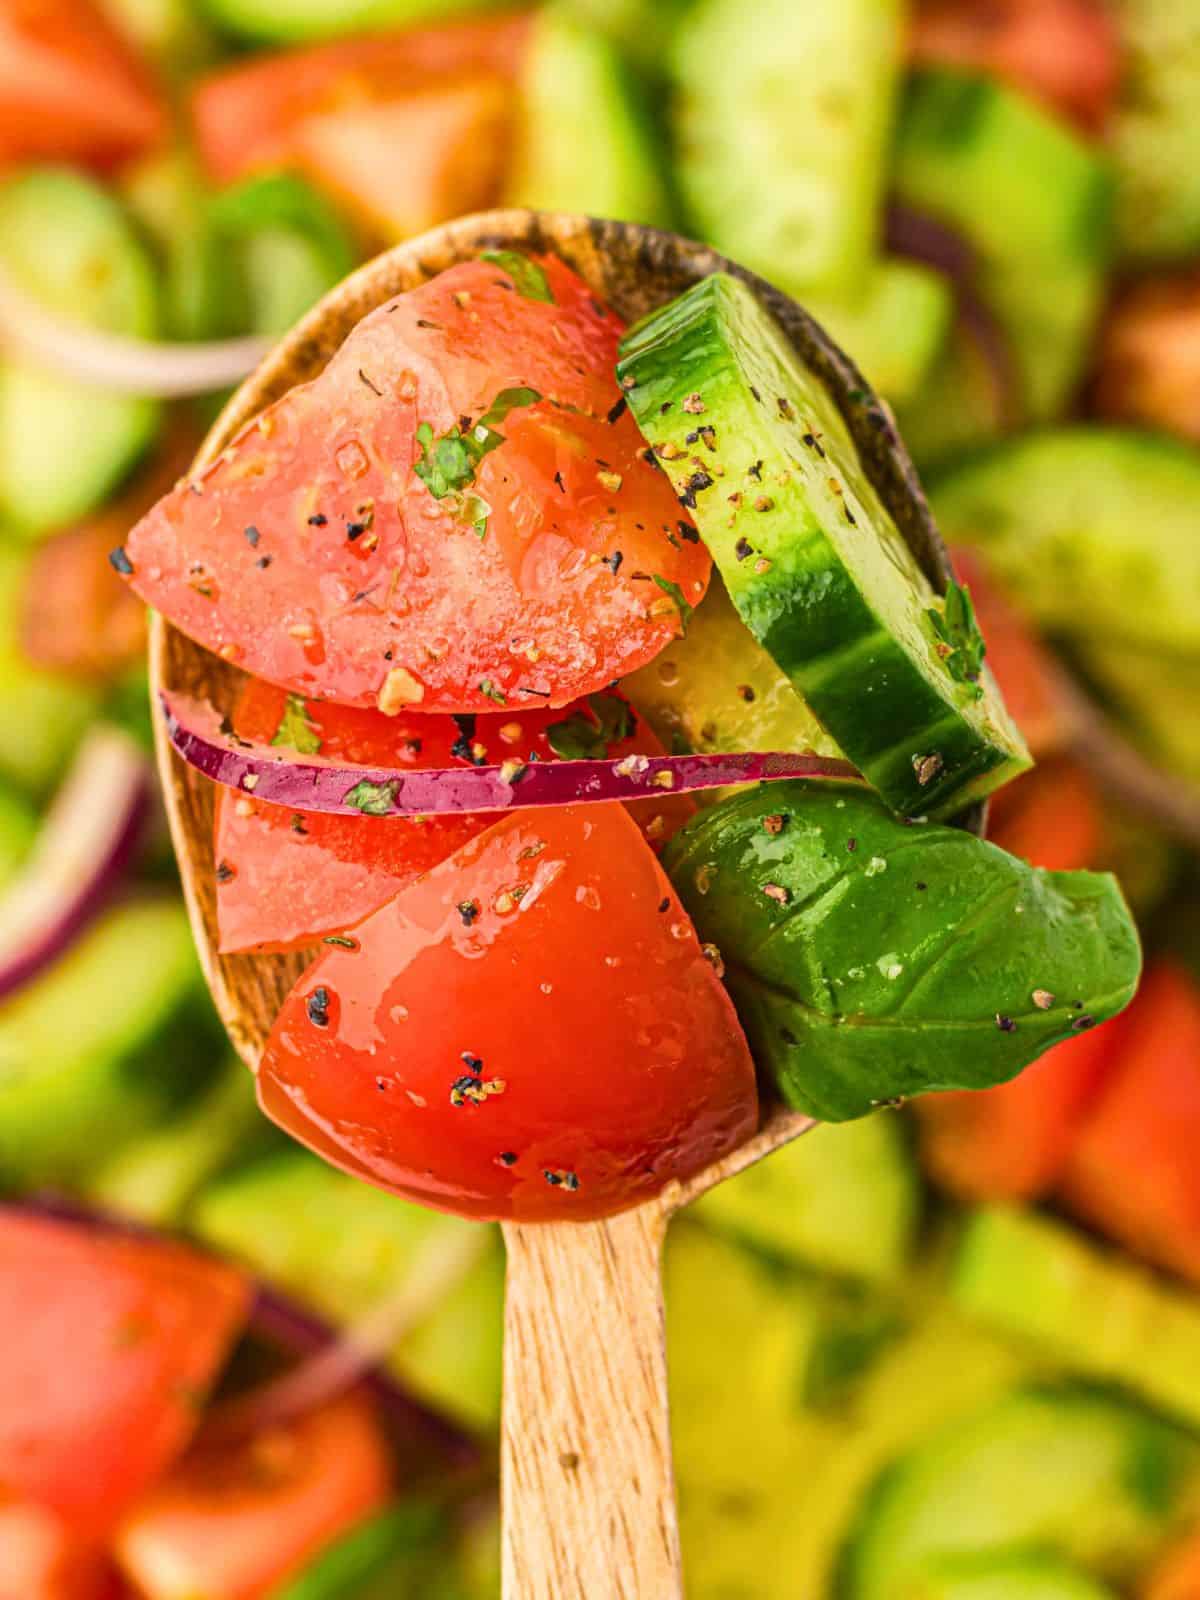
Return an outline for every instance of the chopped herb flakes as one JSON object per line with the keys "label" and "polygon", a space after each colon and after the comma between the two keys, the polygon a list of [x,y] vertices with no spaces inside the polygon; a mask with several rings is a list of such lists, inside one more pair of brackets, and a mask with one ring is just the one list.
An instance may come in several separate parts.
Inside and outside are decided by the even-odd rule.
{"label": "chopped herb flakes", "polygon": [[507,696],[489,679],[485,678],[479,682],[478,689],[487,699],[500,706],[507,706],[508,702]]}
{"label": "chopped herb flakes", "polygon": [[399,780],[390,780],[377,784],[363,779],[343,796],[345,804],[355,807],[365,815],[374,816],[387,816],[391,814],[399,786]]}
{"label": "chopped herb flakes", "polygon": [[971,685],[973,698],[981,698],[984,691],[978,681],[986,652],[986,644],[978,625],[969,590],[951,581],[941,607],[930,607],[925,612],[935,638],[935,649],[952,678],[957,682]]}
{"label": "chopped herb flakes", "polygon": [[686,600],[679,584],[658,574],[653,574],[653,582],[674,602],[679,618],[681,636],[686,636],[689,625],[695,610]]}
{"label": "chopped herb flakes", "polygon": [[133,575],[134,567],[123,546],[118,546],[110,552],[108,559],[113,568],[122,575],[126,576]]}
{"label": "chopped herb flakes", "polygon": [[546,274],[540,265],[520,252],[505,250],[483,252],[481,259],[500,268],[510,279],[517,292],[525,298],[551,304],[555,303]]}
{"label": "chopped herb flakes", "polygon": [[272,747],[284,747],[306,755],[319,754],[322,740],[309,720],[303,696],[288,694],[280,723],[271,741]]}
{"label": "chopped herb flakes", "polygon": [[587,697],[591,716],[580,710],[561,722],[550,724],[546,730],[547,741],[556,755],[562,760],[603,760],[612,748],[632,736],[635,725],[634,713],[626,701],[614,694],[600,692]]}
{"label": "chopped herb flakes", "polygon": [[306,1000],[306,1011],[309,1021],[315,1026],[321,1028],[328,1027],[330,1020],[329,1012],[330,1004],[330,997],[327,988],[322,985],[315,988]]}

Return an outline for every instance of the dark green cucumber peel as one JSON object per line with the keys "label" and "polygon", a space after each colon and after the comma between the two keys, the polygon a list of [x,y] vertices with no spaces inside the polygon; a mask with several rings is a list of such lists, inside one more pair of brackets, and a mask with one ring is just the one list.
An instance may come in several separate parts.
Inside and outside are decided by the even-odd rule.
{"label": "dark green cucumber peel", "polygon": [[1028,752],[985,668],[975,683],[952,673],[927,613],[941,602],[877,488],[878,476],[856,443],[824,373],[802,358],[747,284],[716,272],[634,328],[622,343],[618,374],[633,414],[707,543],[741,617],[848,756],[896,810],[910,815],[949,816],[1029,766]]}
{"label": "dark green cucumber peel", "polygon": [[1115,879],[1098,873],[1039,871],[959,829],[937,824],[907,824],[895,818],[863,784],[782,782],[743,791],[696,817],[667,847],[663,862],[702,939],[719,950],[728,985],[758,1064],[788,1104],[822,1120],[843,1121],[895,1100],[930,1091],[987,1087],[1012,1077],[1051,1046],[1122,1011],[1134,994],[1142,960],[1137,933]]}

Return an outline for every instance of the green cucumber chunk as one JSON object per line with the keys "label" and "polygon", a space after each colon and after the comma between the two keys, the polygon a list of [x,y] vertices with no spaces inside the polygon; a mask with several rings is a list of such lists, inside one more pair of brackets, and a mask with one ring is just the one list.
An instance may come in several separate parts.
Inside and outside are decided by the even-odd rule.
{"label": "green cucumber chunk", "polygon": [[1196,536],[1196,508],[1200,500],[1200,454],[1188,444],[1159,435],[1088,425],[1048,430],[997,444],[934,480],[930,496],[946,541],[980,548],[996,576],[1037,623],[1064,636],[1194,660],[1200,653],[1200,540]]}
{"label": "green cucumber chunk", "polygon": [[1200,139],[1200,16],[1191,0],[1117,0],[1114,11],[1122,44],[1126,81],[1117,105],[1110,139],[1117,180],[1116,213],[1117,239],[1121,257],[1139,264],[1186,259],[1200,249],[1200,167],[1195,158]]}
{"label": "green cucumber chunk", "polygon": [[898,1118],[873,1117],[849,1124],[822,1126],[706,1194],[692,1206],[691,1215],[734,1240],[778,1258],[873,1282],[898,1280],[910,1262],[921,1204],[921,1187],[910,1143]]}
{"label": "green cucumber chunk", "polygon": [[1121,1011],[1134,994],[1141,964],[1137,933],[1115,879],[1102,874],[1037,870],[963,830],[935,824],[905,826],[860,784],[788,781],[754,786],[701,812],[669,842],[662,861],[702,939],[719,949],[730,990],[760,1069],[771,1078],[787,1103],[825,1121],[846,1121],[894,1099],[949,1088],[981,1088],[1009,1079],[1053,1045]]}
{"label": "green cucumber chunk", "polygon": [[853,301],[839,296],[804,294],[805,307],[844,349],[850,352],[871,385],[895,407],[917,393],[947,342],[954,314],[954,292],[947,278],[922,264],[898,258],[881,260],[871,271],[864,293]]}
{"label": "green cucumber chunk", "polygon": [[958,1306],[999,1333],[1034,1345],[1077,1373],[1120,1384],[1193,1427],[1200,1425],[1200,1297],[1165,1283],[1141,1267],[1095,1245],[1075,1229],[1037,1214],[992,1206],[975,1212],[965,1224],[950,1276],[950,1291]]}
{"label": "green cucumber chunk", "polygon": [[897,427],[916,465],[924,473],[949,464],[1008,431],[1005,397],[986,353],[968,329],[956,323],[917,391],[896,405]]}
{"label": "green cucumber chunk", "polygon": [[185,912],[177,900],[157,897],[127,902],[105,913],[45,973],[0,1004],[0,1184],[6,1187],[78,1181],[125,1145],[154,1126],[203,1084],[220,1052],[220,1030],[203,987]]}
{"label": "green cucumber chunk", "polygon": [[846,1600],[894,1600],[923,1593],[924,1574],[957,1557],[1024,1548],[1057,1554],[1064,1562],[1119,1584],[1131,1580],[1186,1513],[1200,1467],[1200,1449],[1191,1437],[1116,1397],[1071,1391],[1021,1392],[1005,1397],[973,1418],[957,1422],[894,1463],[872,1487],[847,1547],[844,1569]]}
{"label": "green cucumber chunk", "polygon": [[636,326],[622,342],[618,372],[632,412],[700,530],[742,619],[848,757],[898,812],[934,816],[951,815],[1030,765],[1028,752],[986,667],[979,667],[980,641],[967,612],[953,650],[942,628],[944,609],[868,478],[840,411],[820,380],[805,367],[774,320],[742,281],[718,272]]}
{"label": "green cucumber chunk", "polygon": [[[740,619],[718,574],[714,574],[708,593],[691,618],[686,634],[676,639],[658,658],[621,681],[622,691],[667,746],[675,753],[772,750],[808,750],[838,759],[841,752],[784,675]],[[699,803],[710,803],[711,796],[702,791],[697,796]]]}
{"label": "green cucumber chunk", "polygon": [[1195,712],[1200,703],[1200,653],[1186,658],[1130,649],[1127,645],[1072,641],[1074,659],[1084,670],[1091,685],[1099,690],[1132,739],[1152,760],[1193,783],[1200,784],[1200,721]]}
{"label": "green cucumber chunk", "polygon": [[401,28],[422,23],[435,23],[483,11],[501,9],[509,0],[199,0],[201,8],[215,24],[240,37],[265,42],[288,43],[341,37],[368,30]]}
{"label": "green cucumber chunk", "polygon": [[920,1600],[1119,1600],[1114,1590],[1053,1556],[1017,1551],[1009,1553],[985,1552],[982,1556],[968,1555],[938,1561],[921,1574],[919,1589]]}
{"label": "green cucumber chunk", "polygon": [[666,165],[638,85],[616,46],[602,33],[551,7],[536,15],[522,73],[516,149],[507,185],[509,203],[534,209],[582,212],[598,217],[666,226],[672,215],[664,176]]}
{"label": "green cucumber chunk", "polygon": [[21,794],[6,787],[0,787],[0,891],[16,876],[27,856],[37,834],[37,815],[29,801]]}
{"label": "green cucumber chunk", "polygon": [[915,74],[900,119],[895,168],[896,193],[906,204],[951,226],[965,237],[978,258],[978,287],[1010,341],[1022,382],[1024,403],[1030,420],[1043,420],[1058,413],[1083,373],[1094,323],[1101,306],[1110,251],[1112,176],[1105,154],[1023,95],[995,80],[939,68]]}
{"label": "green cucumber chunk", "polygon": [[[456,1242],[465,1230],[483,1226],[401,1201],[332,1169],[305,1152],[290,1149],[219,1179],[202,1191],[189,1209],[189,1227],[204,1241],[239,1260],[337,1323],[353,1323],[386,1298],[434,1241]],[[394,1372],[418,1394],[475,1427],[491,1427],[499,1413],[503,1262],[498,1237],[490,1242],[482,1258],[407,1337],[390,1362]]]}
{"label": "green cucumber chunk", "polygon": [[[20,291],[59,316],[104,332],[149,338],[159,331],[158,287],[152,261],[119,203],[98,183],[66,169],[40,168],[8,179],[0,188],[0,267]],[[86,514],[105,498],[150,445],[162,415],[158,403],[145,397],[112,393],[64,378],[21,357],[0,361],[0,517],[30,537]]]}
{"label": "green cucumber chunk", "polygon": [[743,0],[700,0],[681,20],[671,63],[675,89],[673,117],[681,189],[698,236],[791,292],[803,289],[853,296],[864,286],[876,245],[895,94],[903,53],[903,7],[895,0],[842,0],[836,5],[797,5],[794,0],[759,0],[750,19]]}

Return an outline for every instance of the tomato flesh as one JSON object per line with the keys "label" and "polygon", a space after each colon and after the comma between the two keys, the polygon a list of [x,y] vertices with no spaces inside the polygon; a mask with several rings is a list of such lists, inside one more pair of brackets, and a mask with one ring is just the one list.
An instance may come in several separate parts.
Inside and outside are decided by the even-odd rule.
{"label": "tomato flesh", "polygon": [[[508,270],[482,260],[458,265],[365,317],[318,379],[287,394],[244,432],[200,478],[175,489],[132,531],[124,553],[134,589],[191,637],[258,676],[301,694],[385,710],[488,712],[537,700],[558,707],[601,687],[654,657],[684,626],[680,607],[700,603],[711,564],[620,399],[613,375],[620,324],[565,264],[547,257],[529,267],[543,274],[553,304],[518,291]],[[459,451],[500,396],[518,391],[543,397],[514,405],[494,429],[504,440],[447,486],[439,450]]]}
{"label": "tomato flesh", "polygon": [[248,1308],[247,1283],[237,1271],[174,1244],[95,1233],[72,1225],[0,1209],[0,1324],[5,1328],[4,1359],[0,1366],[0,1491],[53,1509],[80,1537],[106,1530],[186,1444],[198,1420],[197,1401],[218,1371],[243,1324]]}
{"label": "tomato flesh", "polygon": [[0,1600],[116,1600],[114,1573],[106,1557],[93,1546],[75,1538],[67,1526],[44,1508],[20,1501],[0,1505]]}
{"label": "tomato flesh", "polygon": [[123,1524],[115,1544],[119,1564],[144,1600],[195,1600],[199,1595],[221,1600],[259,1600],[299,1571],[325,1547],[385,1505],[391,1490],[390,1458],[382,1429],[366,1399],[350,1393],[288,1424],[260,1432],[238,1446],[200,1440]]}
{"label": "tomato flesh", "polygon": [[262,1109],[292,1135],[341,1168],[436,1208],[482,1218],[595,1218],[630,1206],[735,1148],[757,1125],[754,1067],[734,1009],[666,877],[621,806],[598,804],[509,814],[357,927],[355,950],[328,948],[286,999],[264,1052],[258,1078]]}

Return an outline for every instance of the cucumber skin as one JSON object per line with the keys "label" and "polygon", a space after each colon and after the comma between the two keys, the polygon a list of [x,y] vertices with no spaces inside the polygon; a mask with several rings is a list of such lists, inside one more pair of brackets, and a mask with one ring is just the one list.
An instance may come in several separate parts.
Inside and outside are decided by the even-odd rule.
{"label": "cucumber skin", "polygon": [[[677,459],[659,458],[686,506],[687,483],[707,452],[686,442],[698,422],[711,420],[718,430],[718,452],[710,457],[727,471],[690,499],[701,519],[733,490],[746,496],[718,528],[709,526],[703,534],[741,617],[850,759],[897,812],[936,818],[951,816],[1029,767],[1029,754],[1011,724],[1008,745],[981,736],[898,644],[856,587],[832,542],[794,495],[781,493],[767,470],[759,481],[749,477],[756,426],[723,330],[730,293],[753,299],[751,290],[717,273],[631,331],[622,343],[617,373],[632,412],[655,452],[678,450]],[[742,539],[770,552],[771,571],[758,575],[753,559],[739,559],[736,548]],[[692,391],[704,396],[704,416],[682,412],[679,404]],[[920,762],[939,755],[942,766],[926,784],[919,781]],[[776,502],[766,511],[751,509],[761,496]],[[999,693],[985,668],[987,689],[999,703]],[[925,584],[914,561],[911,581]]]}

